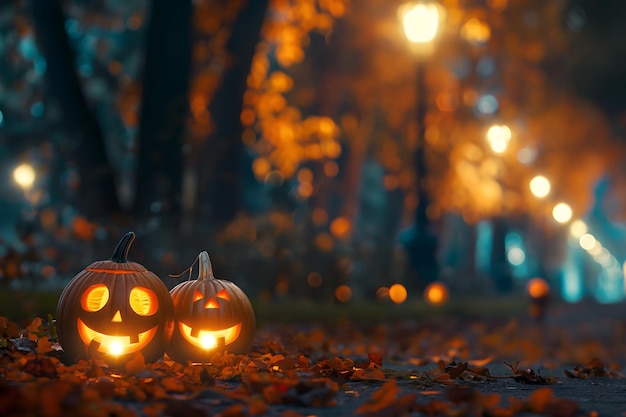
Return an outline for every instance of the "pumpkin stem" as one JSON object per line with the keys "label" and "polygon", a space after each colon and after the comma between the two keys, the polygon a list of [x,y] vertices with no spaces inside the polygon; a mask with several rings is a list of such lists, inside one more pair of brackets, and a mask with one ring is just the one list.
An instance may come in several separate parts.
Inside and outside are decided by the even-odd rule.
{"label": "pumpkin stem", "polygon": [[198,256],[199,264],[199,270],[198,279],[199,281],[210,279],[214,279],[211,262],[208,254],[206,251],[202,251]]}
{"label": "pumpkin stem", "polygon": [[127,255],[131,245],[135,238],[135,234],[132,231],[125,234],[121,239],[117,245],[110,259],[112,261],[118,263],[128,263]]}

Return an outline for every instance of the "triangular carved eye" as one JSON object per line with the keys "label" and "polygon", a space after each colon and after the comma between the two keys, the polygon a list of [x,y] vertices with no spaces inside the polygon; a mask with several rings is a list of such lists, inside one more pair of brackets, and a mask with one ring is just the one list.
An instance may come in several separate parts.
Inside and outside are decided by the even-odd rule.
{"label": "triangular carved eye", "polygon": [[215,295],[219,298],[221,298],[226,300],[230,300],[230,298],[226,290],[227,289],[222,289]]}
{"label": "triangular carved eye", "polygon": [[200,291],[196,290],[194,296],[193,302],[195,302],[204,298],[204,296]]}
{"label": "triangular carved eye", "polygon": [[215,299],[211,297],[207,303],[205,305],[205,309],[221,308],[219,306],[219,305]]}

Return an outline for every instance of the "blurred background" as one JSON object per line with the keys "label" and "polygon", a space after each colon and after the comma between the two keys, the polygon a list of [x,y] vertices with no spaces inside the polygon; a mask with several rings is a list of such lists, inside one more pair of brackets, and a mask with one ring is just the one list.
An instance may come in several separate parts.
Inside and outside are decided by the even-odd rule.
{"label": "blurred background", "polygon": [[285,303],[394,305],[431,302],[462,300],[525,300],[530,280],[539,277],[549,285],[552,298],[564,303],[615,303],[624,300],[625,221],[626,55],[626,2],[614,0],[449,0],[412,2],[364,0],[47,0],[12,0],[0,5],[0,289],[0,314],[30,316],[52,312],[63,285],[91,262],[108,258],[120,237],[130,229],[138,235],[128,257],[158,274],[170,288],[180,281],[167,276],[186,271],[201,250],[209,251],[216,276],[236,282],[259,308]]}

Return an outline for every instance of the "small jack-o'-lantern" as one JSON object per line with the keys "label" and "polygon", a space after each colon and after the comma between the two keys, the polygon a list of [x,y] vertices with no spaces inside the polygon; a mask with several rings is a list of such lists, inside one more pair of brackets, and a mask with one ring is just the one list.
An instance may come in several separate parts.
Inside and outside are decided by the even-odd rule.
{"label": "small jack-o'-lantern", "polygon": [[173,305],[167,289],[160,278],[139,264],[127,260],[128,251],[135,237],[134,233],[129,232],[120,240],[110,260],[94,262],[74,277],[65,288],[59,300],[57,308],[57,329],[59,340],[68,361],[73,362],[90,357],[100,357],[112,365],[121,365],[137,352],[141,352],[146,362],[153,362],[162,356],[167,342],[173,330]]}
{"label": "small jack-o'-lantern", "polygon": [[231,353],[242,354],[248,352],[252,344],[255,328],[255,315],[249,299],[241,289],[230,281],[217,279],[213,276],[212,267],[207,252],[203,250],[198,257],[199,271],[197,280],[191,280],[179,284],[170,291],[174,307],[176,321],[173,334],[166,352],[174,360],[180,363],[195,362],[207,362],[212,354],[217,351],[227,351]]}

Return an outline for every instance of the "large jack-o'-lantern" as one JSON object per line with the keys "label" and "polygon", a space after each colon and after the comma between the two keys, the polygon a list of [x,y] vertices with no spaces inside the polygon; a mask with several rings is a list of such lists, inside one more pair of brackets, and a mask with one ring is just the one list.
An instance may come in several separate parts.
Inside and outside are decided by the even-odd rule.
{"label": "large jack-o'-lantern", "polygon": [[207,362],[212,354],[217,351],[227,351],[231,353],[241,354],[249,352],[253,340],[255,328],[255,315],[249,299],[242,290],[230,281],[217,279],[213,275],[211,263],[207,252],[203,250],[198,257],[199,271],[197,280],[192,280],[181,283],[172,289],[170,293],[173,301],[176,321],[173,334],[166,352],[174,360],[180,363],[195,362]]}
{"label": "large jack-o'-lantern", "polygon": [[120,240],[110,260],[94,262],[74,277],[65,288],[59,300],[57,308],[57,329],[59,340],[68,361],[73,362],[91,357],[100,357],[111,365],[120,365],[124,363],[137,352],[141,352],[146,362],[152,362],[162,357],[167,342],[173,330],[173,305],[167,289],[161,279],[141,265],[127,260],[128,251],[135,237],[134,233],[129,232]]}

